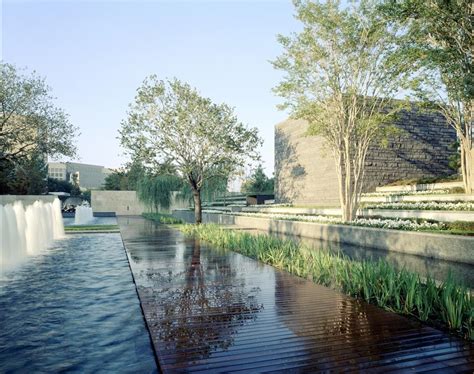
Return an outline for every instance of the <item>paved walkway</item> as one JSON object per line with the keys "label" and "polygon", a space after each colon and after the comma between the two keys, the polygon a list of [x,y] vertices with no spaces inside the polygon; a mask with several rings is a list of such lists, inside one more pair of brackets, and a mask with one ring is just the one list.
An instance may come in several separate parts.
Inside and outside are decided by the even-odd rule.
{"label": "paved walkway", "polygon": [[353,299],[230,251],[216,250],[194,239],[186,238],[178,231],[137,217],[120,217],[118,221],[160,368],[164,372],[265,372],[269,371],[314,372],[322,371],[409,372],[472,373],[474,369],[474,346],[444,333]]}

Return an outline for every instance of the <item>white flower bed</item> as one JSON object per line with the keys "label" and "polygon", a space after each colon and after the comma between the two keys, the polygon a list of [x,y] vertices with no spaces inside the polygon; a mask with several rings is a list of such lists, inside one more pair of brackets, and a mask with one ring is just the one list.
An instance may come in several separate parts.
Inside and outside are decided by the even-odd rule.
{"label": "white flower bed", "polygon": [[443,223],[419,222],[413,220],[405,219],[372,218],[359,218],[349,222],[342,222],[341,218],[332,216],[314,215],[301,215],[281,214],[271,213],[267,214],[263,213],[246,213],[240,212],[238,213],[227,213],[227,214],[243,216],[268,218],[280,220],[300,221],[321,223],[328,224],[342,224],[356,226],[371,227],[391,229],[415,231],[426,230],[441,230],[447,228]]}
{"label": "white flower bed", "polygon": [[405,209],[412,210],[439,210],[462,211],[474,211],[474,203],[470,202],[416,202],[412,203],[408,202],[395,202],[393,203],[387,203],[371,204],[364,207],[367,209],[386,209],[401,210]]}
{"label": "white flower bed", "polygon": [[436,190],[414,191],[410,191],[388,192],[381,192],[363,193],[362,196],[365,197],[369,197],[388,196],[386,197],[395,196],[417,195],[436,195],[449,194],[451,190],[447,189],[444,189],[440,190]]}

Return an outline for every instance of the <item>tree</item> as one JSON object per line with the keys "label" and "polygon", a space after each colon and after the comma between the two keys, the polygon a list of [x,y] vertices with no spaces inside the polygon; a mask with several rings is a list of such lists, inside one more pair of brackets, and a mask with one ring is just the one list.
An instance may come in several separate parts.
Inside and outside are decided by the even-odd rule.
{"label": "tree", "polygon": [[303,30],[288,37],[278,36],[285,52],[273,62],[274,67],[286,73],[282,82],[273,90],[285,100],[280,108],[289,110],[293,118],[305,119],[309,124],[308,135],[317,135],[324,138],[335,159],[343,221],[349,221],[355,218],[360,202],[364,178],[365,160],[369,146],[385,138],[393,128],[391,124],[395,114],[404,107],[404,101],[394,101],[402,75],[394,69],[389,56],[395,47],[395,30],[389,28],[377,12],[373,2],[363,0],[342,8],[337,0],[322,3],[303,0],[295,1],[296,17],[303,25]]}
{"label": "tree", "polygon": [[78,173],[73,173],[72,176],[72,187],[70,193],[71,197],[80,197],[81,195],[81,191],[79,185],[79,177]]}
{"label": "tree", "polygon": [[418,83],[420,96],[425,100],[431,100],[446,118],[448,123],[455,129],[460,142],[461,156],[461,169],[466,193],[470,194],[474,193],[474,152],[473,148],[474,112],[473,30],[474,3],[470,0],[386,0],[380,8],[383,14],[393,21],[396,27],[402,27],[399,37],[400,47],[397,52],[401,70],[408,70],[414,77],[414,81]]}
{"label": "tree", "polygon": [[274,178],[268,178],[265,173],[262,166],[263,165],[259,165],[253,172],[249,179],[248,179],[242,184],[241,191],[248,193],[269,193],[274,194]]}
{"label": "tree", "polygon": [[144,177],[146,171],[143,167],[140,162],[136,161],[132,161],[123,168],[115,170],[105,178],[105,182],[104,187],[105,190],[118,190],[135,191],[137,190],[139,181]]}
{"label": "tree", "polygon": [[48,186],[48,191],[51,192],[60,192],[71,193],[73,186],[69,181],[63,180],[59,180],[52,178],[48,178],[47,184]]}
{"label": "tree", "polygon": [[191,86],[176,79],[163,81],[152,75],[145,80],[138,90],[134,103],[130,107],[127,120],[123,121],[120,133],[122,146],[135,158],[142,160],[150,167],[167,163],[173,166],[180,177],[188,183],[192,191],[195,210],[195,219],[198,224],[202,222],[201,191],[205,182],[219,176],[227,177],[231,172],[245,165],[247,160],[258,159],[257,149],[261,142],[255,129],[250,129],[239,122],[231,107],[225,104],[215,104],[208,98],[204,98]]}
{"label": "tree", "polygon": [[34,153],[28,157],[23,158],[14,163],[8,160],[0,160],[0,194],[17,194],[21,195],[28,194],[42,194],[46,192],[47,182],[47,166],[43,155]]}
{"label": "tree", "polygon": [[37,77],[34,73],[30,75],[21,75],[13,65],[1,62],[0,103],[0,161],[8,161],[14,164],[25,158],[31,158],[33,153],[47,155],[53,157],[61,155],[71,157],[75,155],[76,150],[73,140],[77,134],[77,128],[72,125],[63,110],[55,106],[49,88],[45,83],[44,79]]}

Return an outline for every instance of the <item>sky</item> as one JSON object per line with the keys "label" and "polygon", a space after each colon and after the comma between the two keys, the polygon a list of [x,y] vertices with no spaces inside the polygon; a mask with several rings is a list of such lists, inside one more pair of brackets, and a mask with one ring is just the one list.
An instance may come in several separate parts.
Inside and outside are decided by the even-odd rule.
{"label": "sky", "polygon": [[81,133],[77,143],[80,162],[115,168],[122,166],[127,160],[117,138],[121,121],[126,118],[128,104],[133,101],[137,89],[147,75],[156,74],[159,78],[176,77],[191,84],[203,95],[218,103],[224,102],[234,107],[238,118],[247,125],[258,128],[264,143],[261,152],[264,168],[271,175],[274,165],[274,126],[288,116],[275,107],[281,100],[270,91],[281,79],[284,73],[274,70],[270,62],[283,51],[276,39],[277,33],[286,34],[298,30],[299,25],[293,16],[293,6],[290,1],[281,0],[229,1],[224,0],[206,1],[151,1],[90,1],[3,0],[1,17],[2,33],[2,60],[45,77],[59,106],[69,114],[71,122],[80,128]]}

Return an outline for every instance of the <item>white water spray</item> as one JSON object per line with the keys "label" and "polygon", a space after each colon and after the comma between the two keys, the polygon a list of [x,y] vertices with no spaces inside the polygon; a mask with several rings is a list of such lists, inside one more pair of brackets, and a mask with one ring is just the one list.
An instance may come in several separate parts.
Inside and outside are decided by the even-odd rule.
{"label": "white water spray", "polygon": [[29,255],[34,255],[40,252],[52,243],[53,240],[64,237],[64,229],[59,199],[55,199],[52,203],[44,203],[41,201],[37,201],[30,205],[25,209],[21,201],[17,201],[12,204],[8,204],[4,206],[0,205],[0,224],[1,228],[0,245],[0,270],[6,270],[21,262]]}
{"label": "white water spray", "polygon": [[80,205],[76,207],[75,214],[75,224],[78,225],[82,225],[92,223],[94,220],[92,208],[86,205]]}

